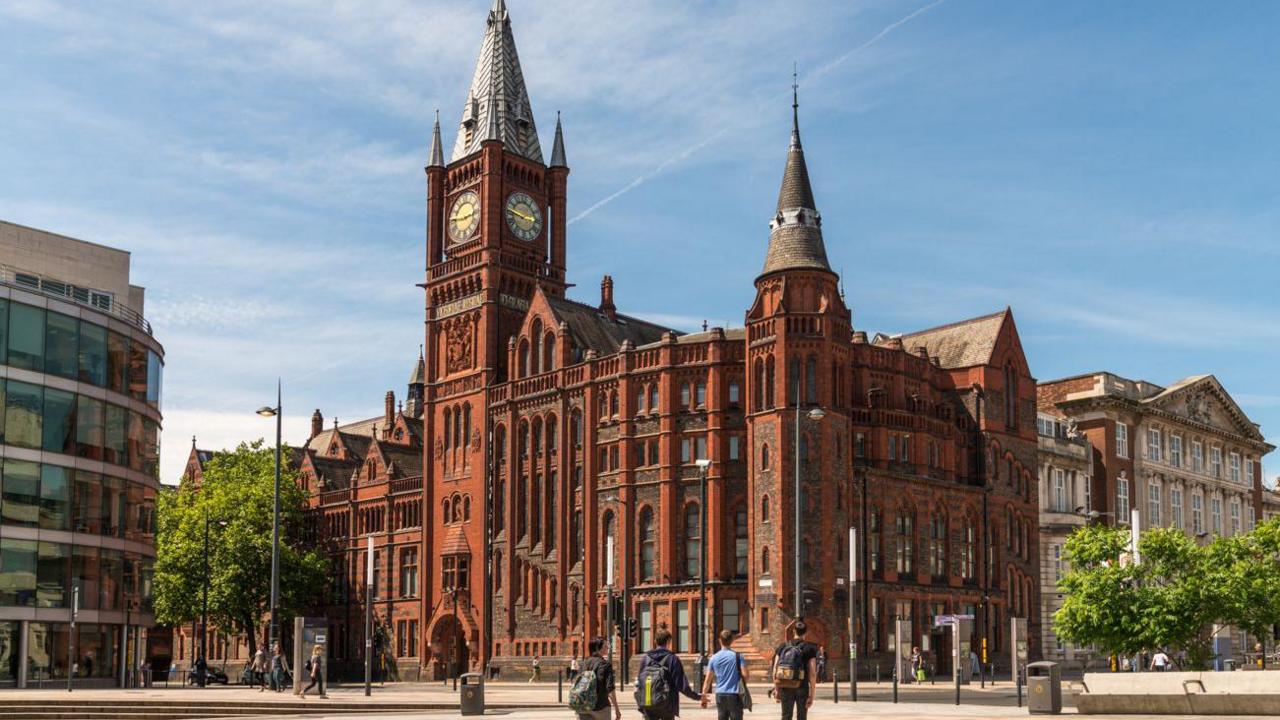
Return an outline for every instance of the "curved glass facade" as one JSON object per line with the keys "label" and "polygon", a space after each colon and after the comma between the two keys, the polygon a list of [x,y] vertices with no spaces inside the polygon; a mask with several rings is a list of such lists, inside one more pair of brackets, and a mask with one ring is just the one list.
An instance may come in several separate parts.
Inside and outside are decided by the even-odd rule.
{"label": "curved glass facade", "polygon": [[[86,306],[62,302],[0,285],[0,685],[62,683],[72,666],[78,682],[109,684],[120,682],[130,658],[138,658],[145,629],[151,625],[151,583],[154,561],[155,502],[158,490],[162,348],[143,330]],[[69,616],[74,591],[78,601],[74,659],[69,657],[71,644]]]}

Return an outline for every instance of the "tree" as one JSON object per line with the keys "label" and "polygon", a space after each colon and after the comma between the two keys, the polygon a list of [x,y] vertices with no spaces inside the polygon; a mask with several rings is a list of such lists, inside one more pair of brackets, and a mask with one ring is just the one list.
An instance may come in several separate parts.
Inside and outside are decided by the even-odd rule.
{"label": "tree", "polygon": [[1215,539],[1210,551],[1218,583],[1222,589],[1221,622],[1238,626],[1257,638],[1265,638],[1273,626],[1280,623],[1280,603],[1275,602],[1280,596],[1280,518],[1274,518],[1259,524],[1248,534]]}
{"label": "tree", "polygon": [[1142,534],[1139,541],[1140,564],[1131,561],[1128,529],[1089,525],[1070,535],[1065,548],[1070,568],[1058,585],[1067,597],[1054,619],[1058,635],[1078,644],[1094,645],[1109,653],[1128,655],[1159,648],[1185,652],[1189,665],[1202,668],[1210,656],[1210,642],[1205,630],[1220,616],[1222,589],[1215,577],[1210,551],[1176,528],[1154,528]]}
{"label": "tree", "polygon": [[[155,578],[155,606],[158,623],[176,625],[200,618],[206,567],[209,579],[208,602],[210,622],[224,628],[235,628],[248,634],[250,654],[256,652],[258,628],[269,611],[274,481],[274,448],[266,448],[262,440],[217,455],[206,465],[199,488],[189,481],[160,497],[157,509],[157,554]],[[302,550],[305,496],[295,480],[293,469],[282,467],[281,492],[279,613],[282,621],[304,608],[315,605],[324,587],[327,571],[323,556],[314,550]],[[206,531],[209,551],[206,566],[205,549]]]}

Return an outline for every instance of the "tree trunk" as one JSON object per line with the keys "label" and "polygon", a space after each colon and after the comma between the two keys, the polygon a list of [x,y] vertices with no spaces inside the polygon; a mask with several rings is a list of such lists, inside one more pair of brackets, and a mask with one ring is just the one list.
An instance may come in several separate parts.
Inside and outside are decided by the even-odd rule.
{"label": "tree trunk", "polygon": [[247,636],[249,657],[252,658],[256,655],[257,648],[256,627],[252,618],[248,618],[243,625],[246,630]]}

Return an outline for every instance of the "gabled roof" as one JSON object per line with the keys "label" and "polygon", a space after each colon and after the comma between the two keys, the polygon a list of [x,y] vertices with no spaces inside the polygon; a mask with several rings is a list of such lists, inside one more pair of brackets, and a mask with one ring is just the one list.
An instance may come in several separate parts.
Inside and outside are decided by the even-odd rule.
{"label": "gabled roof", "polygon": [[942,368],[960,368],[986,365],[990,364],[1002,329],[1011,311],[1007,307],[998,312],[929,329],[902,335],[903,350],[913,352],[916,347],[924,346],[930,356],[939,358]]}
{"label": "gabled roof", "polygon": [[394,472],[388,472],[389,476],[395,478],[416,477],[422,475],[423,463],[423,449],[398,446],[380,441],[378,446],[388,466]]}
{"label": "gabled roof", "polygon": [[665,333],[677,331],[635,318],[615,313],[613,320],[595,307],[564,298],[548,296],[546,300],[558,321],[567,323],[569,331],[577,345],[585,350],[594,350],[600,355],[610,355],[616,353],[624,341],[629,340],[636,346],[657,342]]}
{"label": "gabled roof", "polygon": [[508,151],[542,164],[543,157],[507,11],[503,0],[496,0],[489,14],[486,31],[463,112],[451,160],[456,161],[478,151],[485,140],[500,140]]}
{"label": "gabled roof", "polygon": [[[1183,394],[1188,396],[1186,412],[1193,421],[1210,423],[1211,411],[1204,401],[1204,393],[1212,395],[1220,404],[1240,436],[1265,443],[1267,442],[1258,425],[1252,421],[1216,377],[1211,374],[1201,374],[1187,377],[1140,401],[1140,404],[1159,410],[1168,410],[1175,396]],[[1194,389],[1199,385],[1203,390]]]}

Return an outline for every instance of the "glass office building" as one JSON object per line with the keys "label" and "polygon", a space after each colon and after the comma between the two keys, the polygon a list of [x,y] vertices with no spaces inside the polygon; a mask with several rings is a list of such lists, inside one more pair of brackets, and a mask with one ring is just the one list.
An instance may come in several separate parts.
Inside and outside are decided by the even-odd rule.
{"label": "glass office building", "polygon": [[[124,301],[141,303],[142,289],[127,285],[127,252],[124,290],[103,289],[119,284],[117,268],[100,260],[120,251],[0,222],[0,687],[64,685],[70,668],[78,685],[115,685],[131,682],[143,659],[147,629],[152,625],[151,590],[159,459],[160,401],[164,352],[139,310]],[[73,638],[71,623],[73,598],[77,608]],[[87,268],[75,264],[83,254]]]}

